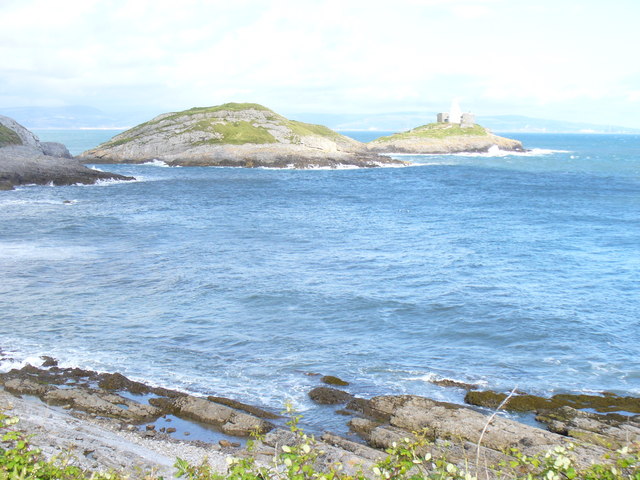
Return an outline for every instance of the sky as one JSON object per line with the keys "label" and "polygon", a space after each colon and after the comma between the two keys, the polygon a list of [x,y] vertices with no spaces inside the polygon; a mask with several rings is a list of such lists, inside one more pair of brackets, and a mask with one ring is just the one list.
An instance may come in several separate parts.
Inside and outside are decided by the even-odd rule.
{"label": "sky", "polygon": [[129,0],[0,0],[0,107],[90,105],[109,113],[133,111],[154,114],[234,101],[260,103],[286,115],[307,112],[330,114],[360,114],[446,111],[453,98],[458,98],[463,109],[482,115],[516,115],[640,128],[640,64],[637,52],[640,41],[640,3],[636,0],[401,0],[386,1],[256,0]]}

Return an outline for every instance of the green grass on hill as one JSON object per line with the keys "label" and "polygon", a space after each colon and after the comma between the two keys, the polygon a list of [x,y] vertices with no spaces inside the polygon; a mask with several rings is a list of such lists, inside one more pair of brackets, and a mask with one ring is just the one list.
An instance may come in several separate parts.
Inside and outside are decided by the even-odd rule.
{"label": "green grass on hill", "polygon": [[235,145],[246,144],[260,144],[275,143],[278,141],[268,132],[267,128],[256,126],[247,121],[240,121],[224,123],[214,123],[204,120],[197,123],[191,130],[222,134],[222,138],[212,138],[195,144],[231,144]]}
{"label": "green grass on hill", "polygon": [[196,142],[195,145],[212,144],[264,144],[277,143],[276,138],[264,127],[255,125],[249,121],[226,122],[221,118],[211,117],[202,119],[186,130],[180,130],[179,119],[198,114],[207,114],[223,111],[238,112],[246,110],[253,110],[268,112],[267,119],[273,123],[282,125],[290,129],[292,133],[291,138],[292,143],[300,143],[299,137],[310,136],[320,136],[335,141],[343,140],[343,136],[325,126],[305,123],[288,119],[259,104],[251,103],[227,103],[222,105],[210,107],[197,107],[180,112],[171,113],[158,120],[151,120],[124,132],[105,143],[102,147],[109,148],[125,144],[137,139],[145,127],[156,125],[162,122],[176,120],[175,125],[165,129],[171,135],[179,135],[184,132],[197,131],[222,134],[222,138],[214,138]]}
{"label": "green grass on hill", "polygon": [[284,125],[290,128],[295,135],[302,136],[316,135],[328,138],[332,140],[340,140],[343,136],[325,126],[305,123],[299,121],[289,120],[282,117]]}
{"label": "green grass on hill", "polygon": [[390,141],[414,138],[431,138],[440,139],[455,136],[485,136],[489,135],[488,131],[483,127],[476,124],[468,128],[463,128],[456,124],[442,123],[432,123],[423,126],[417,127],[411,130],[379,138],[373,141]]}
{"label": "green grass on hill", "polygon": [[7,127],[0,125],[0,147],[12,145],[22,145],[22,142],[20,138],[17,133]]}
{"label": "green grass on hill", "polygon": [[269,109],[261,105],[254,103],[233,103],[233,102],[216,106],[208,107],[195,107],[181,112],[177,112],[176,115],[190,115],[202,113],[211,113],[219,111],[232,111],[255,110],[273,112]]}

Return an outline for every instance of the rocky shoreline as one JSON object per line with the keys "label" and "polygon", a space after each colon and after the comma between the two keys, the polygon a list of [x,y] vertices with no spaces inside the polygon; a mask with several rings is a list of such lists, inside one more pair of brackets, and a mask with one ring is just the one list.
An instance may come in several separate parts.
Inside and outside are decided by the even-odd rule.
{"label": "rocky shoreline", "polygon": [[[198,464],[205,456],[215,470],[222,471],[226,468],[225,456],[251,456],[268,463],[280,446],[296,441],[278,408],[264,409],[216,396],[200,397],[169,389],[154,387],[131,380],[118,373],[102,373],[76,368],[60,368],[54,358],[42,357],[41,366],[29,365],[0,374],[0,408],[21,417],[20,426],[34,436],[33,443],[50,456],[72,448],[75,463],[85,468],[101,470],[113,468],[131,471],[133,465],[170,476],[176,456]],[[503,393],[474,391],[469,385],[468,406],[436,401],[415,395],[388,395],[361,398],[348,393],[348,383],[334,377],[322,377],[308,395],[316,404],[338,406],[353,435],[347,437],[324,432],[317,439],[323,453],[319,463],[327,467],[338,462],[345,466],[345,472],[371,468],[395,442],[421,437],[430,443],[423,449],[434,457],[445,457],[451,462],[461,465],[477,454],[479,440],[482,435],[480,450],[483,460],[490,464],[508,460],[513,448],[526,455],[540,454],[558,446],[571,447],[577,465],[589,465],[624,445],[640,442],[640,398],[612,395],[557,395],[549,399],[518,393],[513,396],[513,410],[531,412],[545,429],[523,424],[502,416],[490,417],[491,409],[478,409],[478,405],[494,408],[507,397]],[[245,448],[246,439],[257,433],[262,438],[250,453]],[[197,431],[209,432],[207,437],[198,437]],[[508,400],[504,409],[511,408]]]}
{"label": "rocky shoreline", "polygon": [[66,147],[60,143],[50,142],[42,142],[31,132],[10,118],[0,115],[0,190],[12,190],[15,186],[36,184],[41,185],[58,185],[93,184],[102,180],[134,180],[134,178],[88,168],[72,157]]}

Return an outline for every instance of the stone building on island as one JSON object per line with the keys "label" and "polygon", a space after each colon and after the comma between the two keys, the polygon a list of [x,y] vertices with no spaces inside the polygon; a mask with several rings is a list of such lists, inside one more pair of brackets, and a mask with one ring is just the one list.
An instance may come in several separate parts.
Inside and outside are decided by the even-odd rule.
{"label": "stone building on island", "polygon": [[475,114],[468,112],[463,114],[460,108],[458,99],[454,99],[451,104],[450,112],[438,113],[437,116],[437,123],[444,123],[457,124],[464,128],[470,128],[474,126],[475,122]]}

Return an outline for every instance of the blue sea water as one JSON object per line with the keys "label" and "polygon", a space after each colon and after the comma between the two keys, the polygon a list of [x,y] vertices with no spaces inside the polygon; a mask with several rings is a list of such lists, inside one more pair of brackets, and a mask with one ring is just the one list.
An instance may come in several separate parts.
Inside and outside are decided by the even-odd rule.
{"label": "blue sea water", "polygon": [[[449,378],[500,390],[520,389],[534,393],[605,391],[640,396],[640,136],[516,134],[531,151],[520,154],[402,156],[417,165],[404,168],[336,170],[282,170],[197,167],[171,168],[156,165],[111,165],[97,167],[136,177],[137,182],[65,187],[31,186],[0,194],[0,347],[9,358],[0,367],[5,369],[47,353],[64,364],[123,373],[134,378],[195,393],[220,395],[278,409],[289,399],[313,423],[328,425],[330,409],[316,409],[306,395],[319,381],[308,373],[334,374],[350,382],[349,391],[364,396],[392,393],[410,393],[461,402],[464,391],[434,385],[430,380]],[[75,154],[109,138],[114,132],[37,132],[43,140],[65,140]]]}

